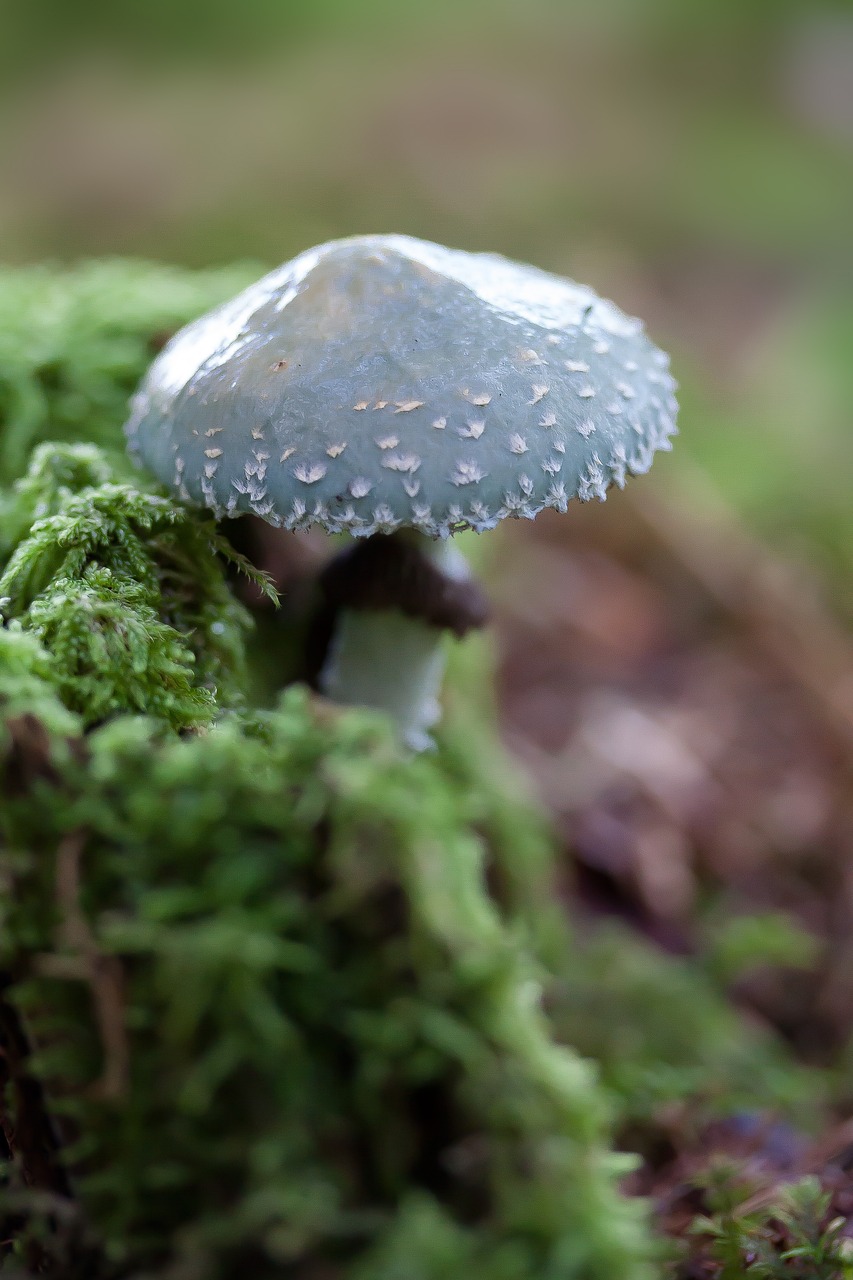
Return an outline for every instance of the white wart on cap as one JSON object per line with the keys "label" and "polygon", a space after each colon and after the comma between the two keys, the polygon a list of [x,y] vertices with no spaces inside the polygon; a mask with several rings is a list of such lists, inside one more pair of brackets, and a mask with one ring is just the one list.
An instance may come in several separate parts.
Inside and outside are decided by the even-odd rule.
{"label": "white wart on cap", "polygon": [[641,324],[583,286],[495,255],[466,253],[400,235],[340,239],[307,251],[177,334],[156,359],[135,397],[127,430],[131,449],[156,476],[186,500],[207,506],[220,516],[252,513],[288,530],[315,525],[361,537],[409,526],[433,538],[468,528],[485,531],[509,516],[532,518],[546,506],[564,510],[571,497],[604,499],[608,487],[649,469],[656,450],[670,449],[677,409],[667,356],[646,338]]}

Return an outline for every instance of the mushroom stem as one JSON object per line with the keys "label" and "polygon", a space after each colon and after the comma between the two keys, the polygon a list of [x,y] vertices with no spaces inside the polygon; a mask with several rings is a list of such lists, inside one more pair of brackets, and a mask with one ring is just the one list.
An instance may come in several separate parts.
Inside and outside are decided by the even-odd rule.
{"label": "mushroom stem", "polygon": [[[318,680],[319,690],[336,703],[364,706],[383,711],[390,717],[401,740],[413,751],[422,751],[434,745],[428,731],[440,718],[439,694],[445,666],[447,625],[438,625],[414,610],[410,596],[394,607],[393,590],[389,590],[381,608],[366,601],[369,596],[376,598],[375,583],[364,582],[365,603],[360,602],[351,589],[347,591],[347,602],[338,604],[331,641]],[[449,541],[437,542],[412,532],[402,541],[385,540],[385,546],[396,548],[394,554],[427,562],[432,577],[457,590],[472,581],[466,558]],[[361,547],[340,561],[334,570],[336,577],[342,576],[341,565],[359,556]],[[475,622],[455,628],[460,634]],[[378,563],[387,559],[383,551]]]}
{"label": "mushroom stem", "polygon": [[384,712],[392,719],[399,737],[412,751],[422,751],[433,745],[428,731],[440,717],[438,697],[445,666],[444,632],[395,611],[368,611],[346,610],[341,614],[320,679],[321,691],[334,702],[370,707]]}

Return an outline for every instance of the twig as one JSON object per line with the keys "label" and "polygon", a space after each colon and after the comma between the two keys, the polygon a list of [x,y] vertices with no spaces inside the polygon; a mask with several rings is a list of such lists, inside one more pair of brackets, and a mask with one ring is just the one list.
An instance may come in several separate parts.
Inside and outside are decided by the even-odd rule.
{"label": "twig", "polygon": [[[0,1123],[10,1155],[20,1163],[21,1174],[27,1186],[69,1197],[71,1193],[66,1173],[58,1158],[60,1144],[52,1123],[41,1082],[27,1072],[27,1061],[30,1050],[29,1042],[15,1007],[5,996],[13,982],[11,974],[1,973],[0,978]],[[14,1100],[13,1114],[6,1111],[4,1101],[10,1094]]]}
{"label": "twig", "polygon": [[81,863],[86,841],[86,832],[76,831],[66,836],[58,846],[56,868],[56,887],[57,901],[61,911],[60,942],[76,953],[83,962],[84,972],[91,988],[97,1022],[104,1052],[104,1067],[102,1077],[95,1087],[100,1096],[106,1099],[120,1098],[127,1092],[129,1078],[129,1049],[124,1016],[124,976],[120,960],[101,951],[80,904]]}

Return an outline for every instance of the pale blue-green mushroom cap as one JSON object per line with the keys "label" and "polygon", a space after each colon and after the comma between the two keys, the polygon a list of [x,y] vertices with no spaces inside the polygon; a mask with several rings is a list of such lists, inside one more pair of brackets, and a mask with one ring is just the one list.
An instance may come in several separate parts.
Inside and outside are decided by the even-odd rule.
{"label": "pale blue-green mushroom cap", "polygon": [[337,240],[308,250],[177,334],[156,358],[134,399],[127,432],[132,452],[161,480],[185,500],[209,507],[219,516],[252,513],[288,530],[311,526],[363,536],[410,526],[431,537],[444,537],[464,528],[487,531],[508,516],[532,518],[548,506],[563,511],[571,497],[604,499],[608,487],[649,469],[656,450],[670,449],[677,409],[667,356],[647,339],[641,324],[586,287],[496,255],[467,253],[396,234]]}

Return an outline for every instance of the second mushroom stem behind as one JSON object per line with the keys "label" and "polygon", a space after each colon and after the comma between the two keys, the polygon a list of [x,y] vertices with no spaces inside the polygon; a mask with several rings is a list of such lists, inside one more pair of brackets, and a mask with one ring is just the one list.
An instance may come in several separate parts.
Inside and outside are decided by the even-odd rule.
{"label": "second mushroom stem behind", "polygon": [[433,746],[429,733],[440,717],[439,694],[445,666],[446,631],[459,636],[484,623],[488,606],[463,554],[449,541],[432,540],[412,531],[390,535],[375,535],[337,556],[321,574],[320,584],[332,618],[331,639],[317,680],[318,690],[337,703],[365,706],[387,713],[400,739],[412,750],[419,751]]}

